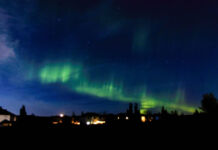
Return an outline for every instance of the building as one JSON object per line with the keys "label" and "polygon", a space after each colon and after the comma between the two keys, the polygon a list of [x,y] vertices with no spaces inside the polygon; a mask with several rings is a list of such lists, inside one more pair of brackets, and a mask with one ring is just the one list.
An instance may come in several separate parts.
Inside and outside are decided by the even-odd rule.
{"label": "building", "polygon": [[96,113],[86,113],[82,115],[80,119],[80,123],[83,125],[101,125],[106,124],[106,121],[104,116]]}
{"label": "building", "polygon": [[16,115],[6,110],[1,107],[0,108],[0,124],[3,125],[1,124],[11,123],[16,121]]}

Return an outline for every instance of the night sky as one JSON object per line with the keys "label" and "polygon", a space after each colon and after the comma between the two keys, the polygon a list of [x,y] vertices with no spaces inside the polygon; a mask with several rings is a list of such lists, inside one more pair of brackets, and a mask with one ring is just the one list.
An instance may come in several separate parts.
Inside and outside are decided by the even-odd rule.
{"label": "night sky", "polygon": [[218,95],[218,0],[93,0],[0,0],[0,106],[18,114],[20,107],[24,104],[29,114],[33,113],[37,115],[53,115],[61,113],[70,114],[83,112],[103,112],[114,113],[125,111],[129,102],[138,102],[141,106],[141,112],[150,111],[158,111],[162,105],[171,110],[177,110],[184,113],[192,113],[199,107],[202,95],[209,92]]}

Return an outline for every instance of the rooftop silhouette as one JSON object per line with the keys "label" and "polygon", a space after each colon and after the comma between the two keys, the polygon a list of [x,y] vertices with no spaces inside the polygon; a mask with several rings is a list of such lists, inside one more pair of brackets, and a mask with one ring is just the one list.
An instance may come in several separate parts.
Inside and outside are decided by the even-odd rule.
{"label": "rooftop silhouette", "polygon": [[200,110],[196,110],[193,114],[189,115],[179,114],[176,110],[170,112],[163,106],[159,113],[155,113],[149,112],[145,114],[140,114],[139,107],[137,103],[129,103],[129,107],[127,108],[126,112],[121,112],[117,114],[98,113],[92,112],[81,113],[81,115],[75,115],[74,113],[70,116],[62,114],[56,116],[52,116],[48,117],[43,116],[27,115],[24,104],[20,110],[20,115],[16,115],[0,107],[0,125],[3,129],[4,127],[11,128],[65,128],[69,129],[82,128],[103,128],[116,127],[120,128],[127,127],[138,127],[146,129],[156,128],[155,129],[167,128],[175,126],[180,127],[187,127],[204,126],[208,126],[213,127],[217,124],[218,118],[218,102],[216,97],[211,93],[203,95],[202,101],[201,105]]}

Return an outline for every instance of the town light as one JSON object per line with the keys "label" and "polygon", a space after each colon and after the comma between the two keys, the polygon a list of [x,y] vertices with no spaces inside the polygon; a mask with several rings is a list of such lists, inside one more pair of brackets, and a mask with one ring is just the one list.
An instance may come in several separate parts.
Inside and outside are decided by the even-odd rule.
{"label": "town light", "polygon": [[141,116],[141,122],[145,123],[146,121],[146,117],[145,116]]}
{"label": "town light", "polygon": [[75,125],[80,125],[80,122],[78,121],[72,121],[72,124]]}
{"label": "town light", "polygon": [[80,122],[76,121],[75,123],[74,121],[74,125],[80,125]]}
{"label": "town light", "polygon": [[86,125],[90,125],[91,123],[92,122],[88,121],[87,120]]}
{"label": "town light", "polygon": [[92,124],[97,125],[101,125],[106,123],[106,121],[95,120]]}
{"label": "town light", "polygon": [[64,114],[62,113],[58,115],[62,118],[64,117]]}

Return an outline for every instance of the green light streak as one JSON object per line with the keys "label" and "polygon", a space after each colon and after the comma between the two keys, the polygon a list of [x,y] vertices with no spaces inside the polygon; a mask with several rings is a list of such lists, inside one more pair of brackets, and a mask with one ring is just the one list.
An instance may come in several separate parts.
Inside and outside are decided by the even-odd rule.
{"label": "green light streak", "polygon": [[[123,89],[114,85],[113,82],[104,84],[100,85],[102,84],[93,84],[93,85],[87,82],[85,83],[84,83],[75,87],[71,87],[74,88],[72,89],[79,93],[83,93],[99,97],[100,98],[106,98],[112,100],[124,100],[118,97],[122,97],[123,95]],[[119,98],[120,99],[116,99],[118,98]]]}
{"label": "green light streak", "polygon": [[130,93],[126,94],[124,89],[123,88],[114,86],[115,85],[111,83],[111,84],[107,85],[109,84],[101,85],[103,86],[97,85],[93,86],[89,84],[85,84],[81,86],[75,87],[75,89],[74,89],[76,92],[90,95],[95,96],[101,98],[106,98],[110,100],[116,100],[126,102],[137,102],[141,104],[141,112],[146,112],[146,110],[153,108],[165,106],[168,109],[174,110],[172,109],[174,109],[187,112],[190,113],[192,113],[197,109],[194,107],[186,105],[184,101],[179,101],[178,95],[173,99],[177,99],[173,102],[165,99],[159,99],[152,97],[146,96],[146,94],[144,93],[140,94]]}
{"label": "green light streak", "polygon": [[141,88],[136,92],[132,91],[125,89],[122,83],[119,84],[113,80],[108,80],[110,81],[104,83],[90,80],[83,72],[83,68],[82,65],[75,65],[68,63],[57,63],[55,64],[47,64],[40,69],[38,77],[43,84],[60,83],[64,84],[67,87],[73,91],[82,94],[86,94],[88,95],[106,99],[115,101],[132,102],[136,102],[141,104],[141,112],[146,112],[148,109],[160,107],[164,106],[168,109],[175,109],[179,111],[193,113],[196,109],[195,107],[189,106],[185,103],[185,94],[184,90],[178,89],[178,90],[173,98],[169,99],[165,97],[157,98],[152,96],[148,96],[145,89]]}
{"label": "green light streak", "polygon": [[79,79],[80,73],[80,66],[73,66],[70,64],[54,64],[52,65],[47,65],[42,68],[39,73],[39,77],[41,82],[44,83],[54,83],[58,82],[65,83],[69,81],[70,79],[74,79],[75,80]]}

